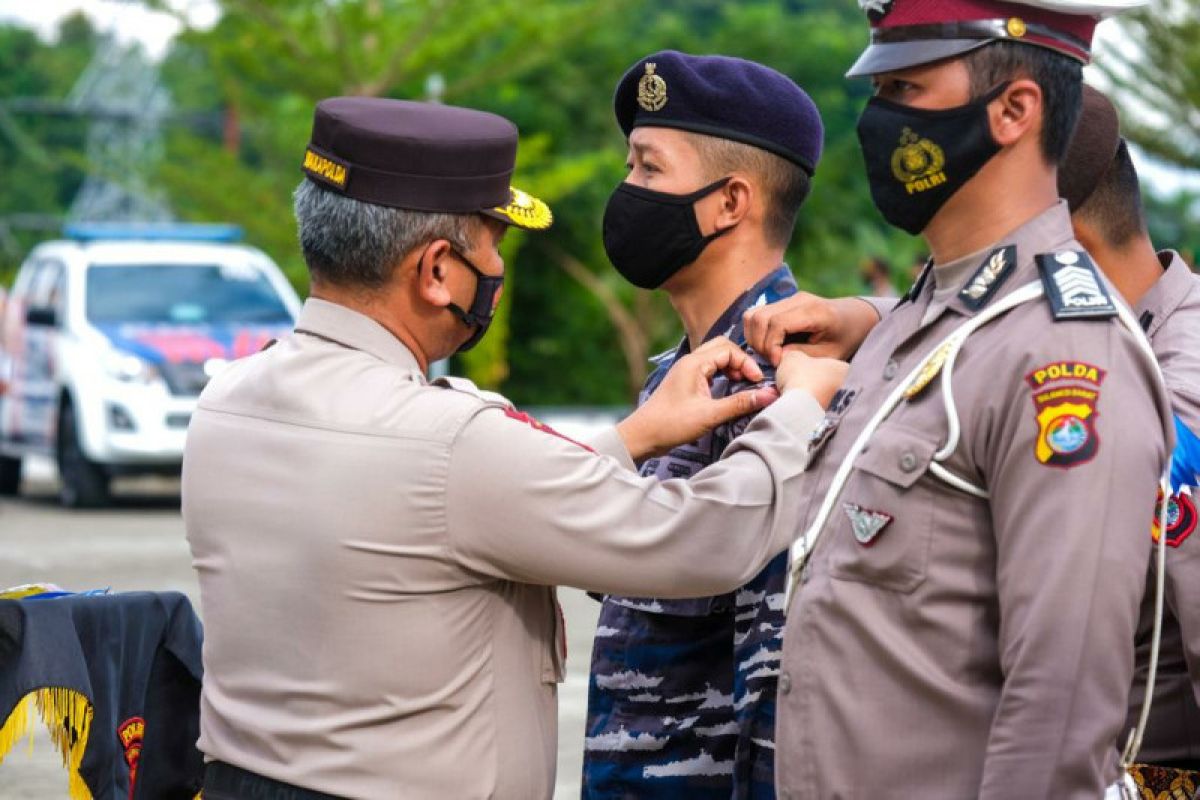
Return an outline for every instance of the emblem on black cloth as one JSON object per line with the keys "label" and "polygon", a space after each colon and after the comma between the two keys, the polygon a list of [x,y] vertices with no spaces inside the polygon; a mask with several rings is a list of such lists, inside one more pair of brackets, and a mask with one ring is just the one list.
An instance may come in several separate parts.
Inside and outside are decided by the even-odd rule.
{"label": "emblem on black cloth", "polygon": [[123,749],[125,760],[129,768],[129,798],[133,797],[136,784],[137,775],[145,729],[145,722],[143,718],[135,716],[128,719],[117,728],[117,734]]}
{"label": "emblem on black cloth", "polygon": [[1097,269],[1085,251],[1063,251],[1058,253],[1037,255],[1037,261],[1042,280],[1056,320],[1079,318],[1106,318],[1117,315],[1116,306],[1099,278]]}
{"label": "emblem on black cloth", "polygon": [[941,147],[929,139],[923,138],[909,128],[905,127],[900,138],[899,145],[892,155],[891,164],[894,176],[905,185],[906,191],[910,195],[922,192],[945,183],[947,179],[943,169],[945,165],[945,155]]}
{"label": "emblem on black cloth", "polygon": [[656,64],[648,61],[645,65],[645,73],[639,81],[637,101],[640,107],[647,111],[658,111],[665,107],[667,100],[667,85],[665,80],[655,72]]}
{"label": "emblem on black cloth", "polygon": [[1011,245],[993,251],[985,260],[959,295],[963,302],[975,310],[982,307],[1010,274],[1016,262],[1016,247]]}

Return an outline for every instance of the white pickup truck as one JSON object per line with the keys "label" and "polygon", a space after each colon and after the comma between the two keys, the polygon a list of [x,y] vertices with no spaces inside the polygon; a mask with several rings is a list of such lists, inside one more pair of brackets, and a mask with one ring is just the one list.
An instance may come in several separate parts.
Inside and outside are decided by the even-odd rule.
{"label": "white pickup truck", "polygon": [[22,265],[0,317],[0,496],[19,492],[23,457],[33,454],[49,455],[59,466],[63,505],[83,507],[107,504],[111,477],[127,474],[179,472],[189,417],[206,382],[229,361],[257,352],[269,341],[292,328],[301,302],[276,265],[263,252],[235,242],[239,232],[231,226],[136,226],[94,225],[67,229],[66,238],[37,245]]}

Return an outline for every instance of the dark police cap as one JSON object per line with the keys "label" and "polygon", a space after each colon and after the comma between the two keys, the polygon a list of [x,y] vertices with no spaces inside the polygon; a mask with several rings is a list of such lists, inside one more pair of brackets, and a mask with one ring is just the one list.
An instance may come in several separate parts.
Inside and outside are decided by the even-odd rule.
{"label": "dark police cap", "polygon": [[639,60],[619,81],[613,100],[618,123],[627,138],[635,127],[650,126],[674,128],[750,144],[795,162],[811,176],[820,158],[823,144],[823,126],[818,110],[808,95],[791,78],[760,64],[727,56],[696,56],[674,51],[662,51]]}
{"label": "dark police cap", "polygon": [[348,197],[373,204],[416,211],[452,213],[481,213],[522,228],[538,230],[549,228],[553,216],[545,203],[511,186],[510,181],[515,166],[518,132],[512,122],[494,114],[460,107],[381,98],[339,97],[322,100],[316,107],[311,138],[301,169],[310,180]]}
{"label": "dark police cap", "polygon": [[1113,163],[1121,143],[1119,119],[1115,107],[1103,93],[1085,84],[1083,94],[1082,111],[1066,156],[1058,171],[1059,195],[1067,200],[1070,211],[1074,212],[1087,201]]}

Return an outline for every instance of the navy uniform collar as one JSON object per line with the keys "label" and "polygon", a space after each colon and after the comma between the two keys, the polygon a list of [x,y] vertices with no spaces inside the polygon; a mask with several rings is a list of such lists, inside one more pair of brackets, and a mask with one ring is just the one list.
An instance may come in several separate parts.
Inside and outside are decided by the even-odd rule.
{"label": "navy uniform collar", "polygon": [[[746,310],[757,305],[768,304],[796,292],[797,285],[788,265],[784,263],[750,287],[722,313],[705,336],[705,342],[723,334],[740,346],[745,346],[742,318]],[[685,335],[676,347],[652,356],[649,360],[656,370],[647,380],[647,387],[657,382],[655,376],[664,375],[677,359],[690,352],[690,343]]]}
{"label": "navy uniform collar", "polygon": [[[719,336],[726,336],[739,345],[744,344],[744,333],[742,327],[742,319],[745,311],[757,305],[764,305],[796,291],[796,282],[787,264],[782,264],[750,287],[721,314],[706,334],[703,341],[706,342]],[[690,344],[686,335],[674,352],[677,358],[690,352]]]}

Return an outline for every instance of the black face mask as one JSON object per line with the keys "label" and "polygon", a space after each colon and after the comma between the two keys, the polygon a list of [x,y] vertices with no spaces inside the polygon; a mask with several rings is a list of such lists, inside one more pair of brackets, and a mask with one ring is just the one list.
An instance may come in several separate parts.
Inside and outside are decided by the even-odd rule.
{"label": "black face mask", "polygon": [[705,236],[701,233],[693,204],[724,186],[731,179],[726,177],[689,194],[679,195],[655,191],[625,183],[618,185],[608,201],[603,222],[603,243],[611,263],[631,284],[646,289],[656,289],[683,267],[695,261],[710,242],[727,232],[730,227]]}
{"label": "black face mask", "polygon": [[877,208],[889,223],[915,235],[923,231],[938,210],[1001,149],[991,135],[987,107],[1008,86],[1007,81],[974,102],[948,109],[919,109],[875,97],[870,99],[859,120],[857,130],[865,161],[872,198]]}
{"label": "black face mask", "polygon": [[447,309],[464,324],[475,329],[469,338],[458,348],[457,353],[463,353],[473,348],[486,333],[493,319],[496,298],[503,287],[504,280],[503,276],[491,276],[484,273],[459,251],[451,250],[453,254],[475,274],[477,282],[474,296],[469,309],[465,310],[453,303],[448,304]]}

